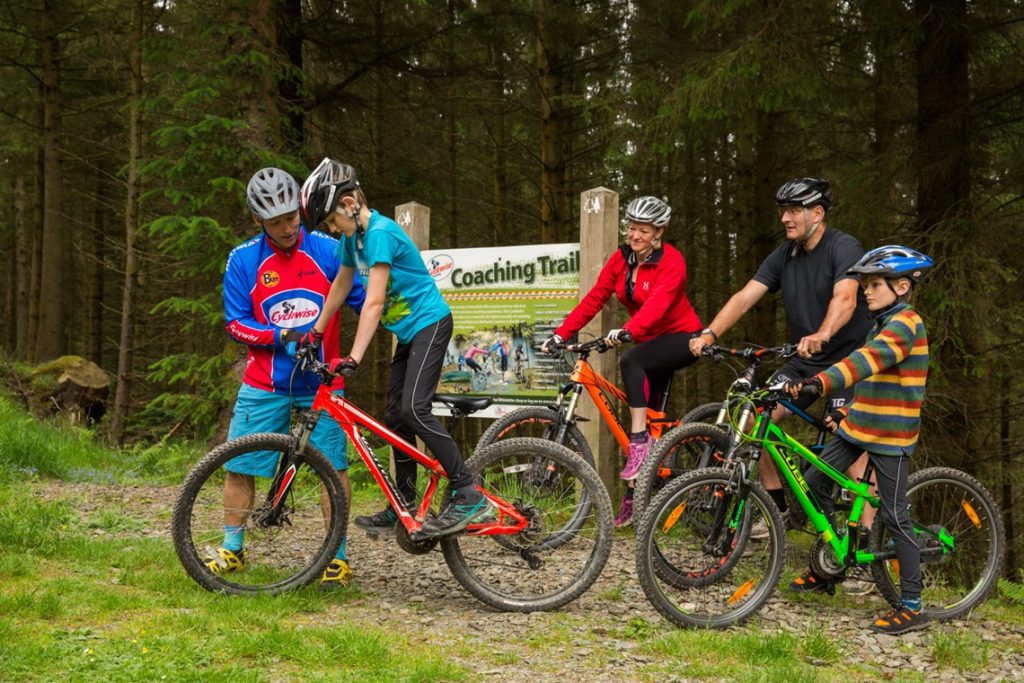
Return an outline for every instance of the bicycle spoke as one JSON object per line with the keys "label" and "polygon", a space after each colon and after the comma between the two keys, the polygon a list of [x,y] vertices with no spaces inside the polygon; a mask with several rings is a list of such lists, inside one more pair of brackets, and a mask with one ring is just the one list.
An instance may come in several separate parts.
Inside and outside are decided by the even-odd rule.
{"label": "bicycle spoke", "polygon": [[[637,535],[637,569],[641,584],[649,600],[669,620],[684,626],[721,627],[741,621],[758,609],[774,590],[782,565],[782,529],[778,513],[763,492],[755,494],[752,488],[744,498],[731,489],[727,472],[706,469],[693,472],[673,481],[651,502]],[[768,530],[767,538],[751,537],[751,527],[762,526]]]}
{"label": "bicycle spoke", "polygon": [[[323,456],[311,451],[299,468],[280,509],[272,512],[269,503],[272,478],[254,477],[253,509],[225,509],[225,478],[223,466],[234,457],[258,452],[275,454],[278,459],[289,446],[290,437],[283,435],[252,435],[223,445],[204,458],[190,475],[175,506],[173,528],[176,549],[186,569],[195,580],[210,590],[235,593],[276,592],[295,588],[315,579],[332,557],[342,534],[343,519],[332,515],[333,507],[347,505],[336,474]],[[211,570],[206,562],[217,558],[217,549],[224,541],[225,522],[244,527],[243,567],[221,572]]]}
{"label": "bicycle spoke", "polygon": [[[992,589],[1000,573],[1005,545],[1002,522],[992,496],[975,480],[964,473],[948,468],[933,468],[914,473],[908,483],[911,517],[918,534],[921,555],[922,598],[926,611],[935,618],[946,619],[962,615],[981,602]],[[875,562],[872,571],[883,595],[892,603],[900,598],[899,562],[895,560]],[[892,537],[879,520],[872,534],[873,548],[893,549]],[[953,539],[951,549],[942,542],[940,536],[949,536]]]}
{"label": "bicycle spoke", "polygon": [[497,608],[518,611],[553,609],[574,599],[593,583],[607,559],[611,542],[611,508],[607,495],[593,470],[567,450],[550,442],[536,439],[505,439],[478,452],[467,465],[482,476],[484,488],[516,508],[528,521],[527,527],[517,534],[467,535],[441,540],[446,560],[458,580],[479,599]]}

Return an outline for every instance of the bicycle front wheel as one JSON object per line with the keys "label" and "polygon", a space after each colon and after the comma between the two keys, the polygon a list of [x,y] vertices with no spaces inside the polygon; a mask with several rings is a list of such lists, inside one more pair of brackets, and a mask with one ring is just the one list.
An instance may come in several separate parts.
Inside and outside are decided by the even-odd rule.
{"label": "bicycle front wheel", "polygon": [[726,432],[712,425],[699,423],[685,423],[665,433],[655,444],[637,475],[634,492],[634,518],[638,519],[646,509],[649,501],[672,479],[695,468],[713,466],[722,461],[730,443]]}
{"label": "bicycle front wheel", "polygon": [[[652,501],[637,530],[636,545],[636,568],[641,585],[649,601],[667,619],[680,626],[721,628],[745,620],[762,606],[774,591],[783,567],[784,532],[780,515],[771,499],[759,484],[749,482],[740,487],[725,469],[710,468],[693,471],[671,481]],[[755,529],[766,530],[765,535],[751,533]]]}
{"label": "bicycle front wheel", "polygon": [[[278,593],[298,588],[318,578],[334,556],[344,534],[348,513],[348,504],[338,473],[326,458],[311,445],[292,458],[297,468],[283,504],[274,509],[271,478],[253,477],[252,507],[245,505],[231,510],[225,507],[225,464],[233,458],[259,453],[279,461],[293,444],[291,435],[266,433],[250,435],[222,444],[203,457],[190,472],[180,491],[173,510],[172,533],[176,552],[187,573],[207,590],[235,594]],[[211,569],[208,562],[217,558],[227,522],[244,527],[243,566],[229,571]]]}
{"label": "bicycle front wheel", "polygon": [[[1005,537],[1002,519],[993,497],[976,479],[958,470],[938,467],[918,471],[908,478],[908,492],[911,517],[921,551],[922,598],[925,612],[934,619],[943,620],[960,617],[982,602],[995,586],[1000,575],[1005,553]],[[900,603],[899,561],[892,559],[872,562],[872,574],[882,595],[895,607]],[[872,550],[893,548],[892,535],[878,517],[870,533]]]}
{"label": "bicycle front wheel", "polygon": [[528,527],[517,534],[486,536],[467,535],[443,538],[441,544],[445,559],[456,579],[475,597],[487,605],[504,611],[527,612],[556,609],[574,600],[589,588],[601,573],[610,553],[613,531],[610,499],[595,471],[565,447],[536,438],[502,439],[478,451],[466,464],[472,473],[480,476],[487,491],[512,505],[529,520]]}

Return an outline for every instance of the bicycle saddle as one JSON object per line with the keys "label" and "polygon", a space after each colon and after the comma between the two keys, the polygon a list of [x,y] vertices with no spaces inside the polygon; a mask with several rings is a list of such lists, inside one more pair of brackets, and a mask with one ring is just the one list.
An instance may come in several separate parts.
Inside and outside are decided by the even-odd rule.
{"label": "bicycle saddle", "polygon": [[444,404],[450,408],[463,414],[468,415],[488,407],[493,403],[493,397],[466,397],[448,394],[434,394],[433,400]]}

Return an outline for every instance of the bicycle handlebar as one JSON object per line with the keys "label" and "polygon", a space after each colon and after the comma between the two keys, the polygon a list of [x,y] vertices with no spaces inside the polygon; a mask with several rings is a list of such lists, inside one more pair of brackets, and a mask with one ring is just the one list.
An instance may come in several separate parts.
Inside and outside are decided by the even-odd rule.
{"label": "bicycle handlebar", "polygon": [[789,343],[774,347],[762,347],[728,348],[714,344],[706,346],[702,349],[701,354],[712,357],[730,356],[759,361],[769,357],[789,358],[796,354],[796,346]]}
{"label": "bicycle handlebar", "polygon": [[[581,353],[589,353],[596,350],[599,353],[603,353],[615,347],[607,342],[607,337],[600,337],[590,341],[571,344],[565,343],[557,345],[553,345],[553,350],[560,350],[568,352]],[[627,331],[623,331],[618,339],[626,343],[634,341],[632,335]]]}
{"label": "bicycle handlebar", "polygon": [[312,346],[300,346],[294,353],[297,371],[302,372],[312,372],[318,375],[322,382],[329,382],[335,377],[340,375],[330,370],[330,365],[319,361],[317,357],[317,349]]}

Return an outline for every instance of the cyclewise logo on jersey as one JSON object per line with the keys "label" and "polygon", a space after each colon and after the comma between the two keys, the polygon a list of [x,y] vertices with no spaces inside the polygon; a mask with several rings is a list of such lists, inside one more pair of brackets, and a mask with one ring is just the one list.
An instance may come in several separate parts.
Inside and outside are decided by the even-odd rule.
{"label": "cyclewise logo on jersey", "polygon": [[276,326],[287,329],[296,328],[315,322],[320,313],[320,306],[315,302],[305,298],[295,297],[276,302],[268,311],[268,321]]}

